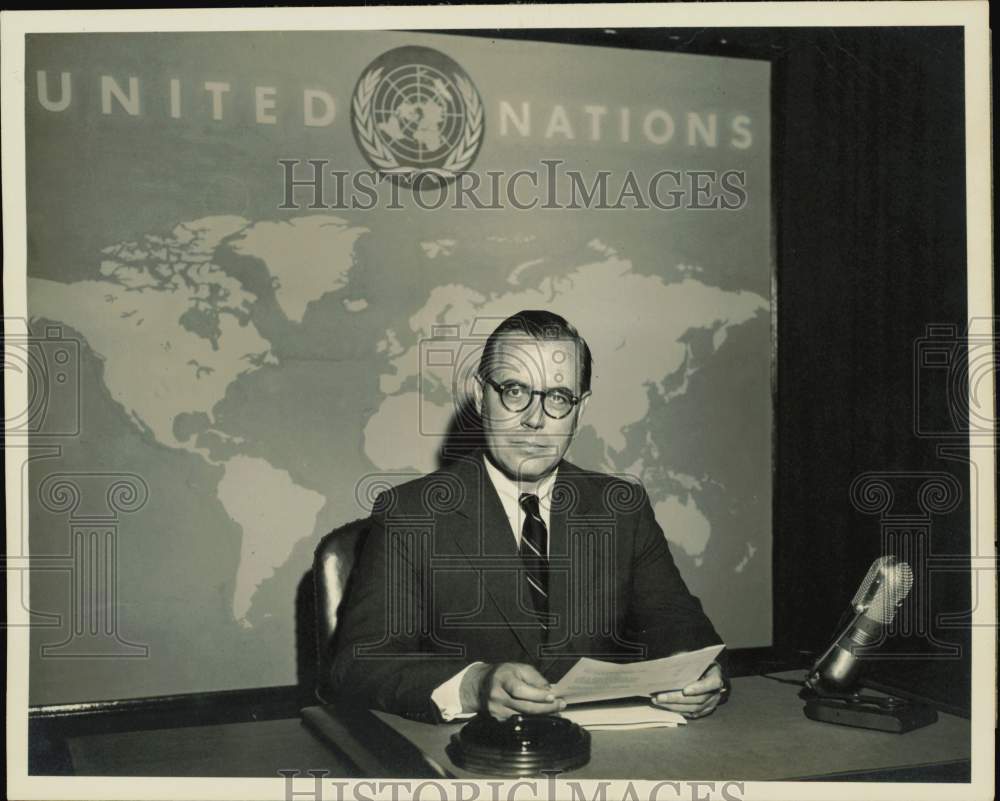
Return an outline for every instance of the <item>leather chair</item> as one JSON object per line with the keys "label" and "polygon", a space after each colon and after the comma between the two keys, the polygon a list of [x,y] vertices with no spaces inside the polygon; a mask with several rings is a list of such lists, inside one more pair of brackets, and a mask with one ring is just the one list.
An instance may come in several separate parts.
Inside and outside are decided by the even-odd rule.
{"label": "leather chair", "polygon": [[333,657],[337,648],[336,631],[343,600],[347,592],[351,571],[369,526],[369,518],[362,518],[345,525],[325,535],[315,550],[313,566],[313,578],[315,590],[315,610],[318,670],[316,696],[323,703],[331,703],[333,695],[330,680]]}

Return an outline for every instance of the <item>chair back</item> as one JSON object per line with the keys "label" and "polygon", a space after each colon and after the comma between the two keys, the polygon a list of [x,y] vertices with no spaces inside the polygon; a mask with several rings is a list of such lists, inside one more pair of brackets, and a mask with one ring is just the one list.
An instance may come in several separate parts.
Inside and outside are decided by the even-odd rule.
{"label": "chair back", "polygon": [[336,638],[337,624],[342,611],[341,607],[347,592],[352,569],[370,522],[368,518],[362,518],[345,525],[324,536],[315,550],[313,566],[313,578],[315,590],[318,674],[316,692],[317,698],[326,704],[332,701],[330,678],[333,659],[337,646]]}

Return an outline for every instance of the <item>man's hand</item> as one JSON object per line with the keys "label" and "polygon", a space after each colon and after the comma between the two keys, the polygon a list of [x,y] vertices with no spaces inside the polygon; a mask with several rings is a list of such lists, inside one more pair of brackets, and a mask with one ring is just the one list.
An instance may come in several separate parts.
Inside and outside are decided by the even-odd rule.
{"label": "man's hand", "polygon": [[553,714],[566,707],[566,702],[555,696],[547,680],[531,665],[519,663],[503,663],[496,665],[480,664],[470,668],[462,680],[460,691],[464,711],[486,711],[494,717],[503,720],[515,714]]}
{"label": "man's hand", "polygon": [[656,694],[652,700],[656,706],[683,714],[687,718],[699,718],[710,714],[721,701],[725,690],[725,686],[721,668],[717,663],[713,663],[698,680],[680,690]]}

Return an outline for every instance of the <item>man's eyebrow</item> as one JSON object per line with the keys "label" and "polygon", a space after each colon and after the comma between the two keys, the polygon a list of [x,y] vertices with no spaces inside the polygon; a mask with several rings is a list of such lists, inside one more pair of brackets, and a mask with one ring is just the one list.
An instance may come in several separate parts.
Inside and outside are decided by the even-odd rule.
{"label": "man's eyebrow", "polygon": [[[533,386],[532,382],[525,379],[519,375],[511,373],[510,368],[499,368],[492,377],[494,381],[500,384],[507,383],[517,383],[526,386]],[[557,390],[575,396],[575,391],[570,387],[563,385],[549,387],[544,391],[552,391]]]}
{"label": "man's eyebrow", "polygon": [[[560,386],[549,387],[543,391],[549,392],[556,391],[564,392],[569,395],[574,396],[576,393],[571,388],[564,385],[558,385]],[[517,383],[526,386],[534,386],[529,383],[517,378],[502,380],[498,380],[498,383]]]}

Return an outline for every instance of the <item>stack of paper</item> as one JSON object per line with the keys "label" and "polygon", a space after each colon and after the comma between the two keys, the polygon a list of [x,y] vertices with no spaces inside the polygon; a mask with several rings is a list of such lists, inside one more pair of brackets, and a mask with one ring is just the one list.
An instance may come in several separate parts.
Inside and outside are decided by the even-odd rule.
{"label": "stack of paper", "polygon": [[615,704],[598,704],[594,702],[643,696],[647,698],[657,693],[678,690],[696,681],[712,663],[725,646],[715,645],[693,652],[680,653],[668,658],[625,664],[612,663],[583,657],[553,687],[554,693],[570,705],[560,715],[592,731],[630,730],[684,725],[687,721],[681,714],[656,707],[648,700],[641,702],[625,701]]}
{"label": "stack of paper", "polygon": [[572,704],[638,696],[650,696],[656,693],[682,689],[699,678],[723,649],[724,645],[716,645],[692,652],[686,652],[665,658],[625,664],[612,663],[585,657],[580,659],[553,687],[554,694]]}
{"label": "stack of paper", "polygon": [[591,731],[619,731],[650,728],[673,727],[686,724],[686,720],[681,714],[652,706],[648,703],[642,704],[623,703],[611,705],[577,705],[563,711],[560,715]]}

